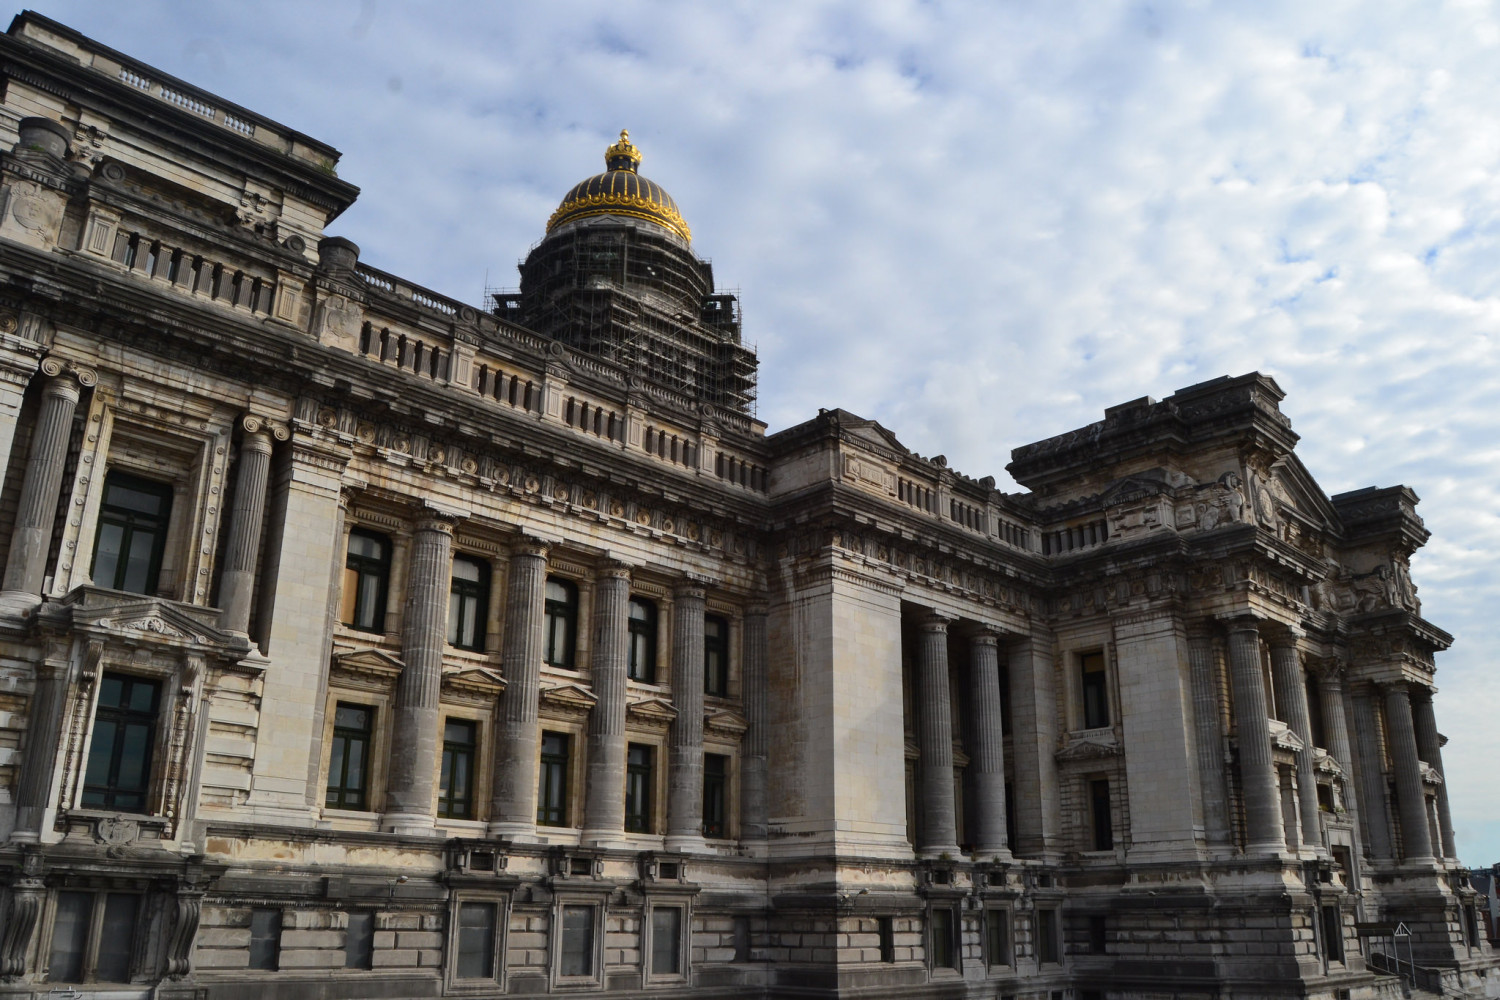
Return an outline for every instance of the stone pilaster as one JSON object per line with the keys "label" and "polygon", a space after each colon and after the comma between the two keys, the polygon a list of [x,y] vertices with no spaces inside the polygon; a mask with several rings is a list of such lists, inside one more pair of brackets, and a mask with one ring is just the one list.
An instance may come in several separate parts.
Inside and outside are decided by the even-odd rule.
{"label": "stone pilaster", "polygon": [[1373,688],[1368,682],[1356,682],[1349,687],[1354,731],[1354,750],[1357,767],[1359,806],[1361,821],[1361,836],[1365,847],[1372,858],[1386,861],[1394,857],[1390,820],[1385,791],[1386,783],[1382,766],[1379,731]]}
{"label": "stone pilaster", "polygon": [[42,349],[41,345],[5,332],[4,321],[0,319],[0,486],[8,469],[16,429],[26,390],[39,365],[38,356]]}
{"label": "stone pilaster", "polygon": [[977,829],[972,839],[975,857],[1010,859],[1006,830],[1005,775],[1002,702],[999,681],[998,636],[992,632],[984,631],[974,635],[971,641],[970,687],[973,736],[970,768],[973,776],[973,791],[976,798],[974,813]]}
{"label": "stone pilaster", "polygon": [[1401,825],[1404,861],[1422,863],[1434,860],[1411,703],[1408,686],[1404,681],[1385,686],[1384,695],[1389,750],[1395,774],[1397,799]]}
{"label": "stone pilaster", "polygon": [[767,731],[768,611],[763,605],[746,608],[743,622],[741,655],[742,699],[747,721],[747,728],[742,744],[741,779],[741,840],[748,842],[765,842],[768,835],[768,748]]}
{"label": "stone pilaster", "polygon": [[1190,683],[1193,705],[1195,751],[1201,789],[1205,843],[1212,847],[1224,848],[1231,843],[1227,791],[1225,783],[1223,746],[1217,674],[1212,635],[1205,626],[1189,631],[1188,638]]}
{"label": "stone pilaster", "polygon": [[272,445],[271,436],[257,417],[247,417],[243,422],[244,436],[240,447],[239,466],[226,548],[219,603],[221,607],[220,627],[226,631],[247,634],[265,506]]}
{"label": "stone pilaster", "polygon": [[387,806],[381,827],[401,833],[431,832],[440,742],[440,689],[447,628],[447,609],[450,586],[454,517],[428,515],[418,521],[412,543],[403,620],[403,669],[398,682],[392,735]]}
{"label": "stone pilaster", "polygon": [[75,409],[80,396],[79,379],[61,373],[61,366],[50,357],[42,363],[42,370],[51,376],[46,383],[32,438],[30,454],[23,481],[0,598],[0,607],[26,609],[39,603],[52,531]]}
{"label": "stone pilaster", "polygon": [[538,714],[543,637],[548,545],[538,540],[524,538],[513,545],[509,566],[502,667],[507,686],[501,701],[501,717],[497,727],[490,835],[507,838],[530,838],[535,832],[538,767]]}
{"label": "stone pilaster", "polygon": [[670,850],[688,850],[702,847],[703,746],[704,626],[706,595],[701,585],[689,584],[676,589],[673,610],[672,688],[674,706],[677,712],[669,733],[668,812],[666,847]]}
{"label": "stone pilaster", "polygon": [[1433,768],[1445,780],[1436,789],[1436,803],[1443,858],[1457,859],[1446,781],[1441,755],[1441,741],[1437,730],[1431,692],[1423,691],[1411,700],[1415,733],[1420,758]]}
{"label": "stone pilaster", "polygon": [[1299,810],[1302,844],[1320,855],[1326,855],[1327,851],[1322,839],[1313,755],[1313,741],[1307,697],[1307,686],[1295,633],[1278,635],[1270,642],[1273,678],[1278,709],[1282,720],[1304,745],[1296,753],[1297,798]]}
{"label": "stone pilaster", "polygon": [[1061,806],[1054,751],[1057,741],[1056,695],[1050,636],[1039,634],[1021,639],[1010,646],[1010,676],[1014,733],[1012,747],[1015,792],[1017,843],[1010,845],[1015,856],[1052,859],[1060,853]]}
{"label": "stone pilaster", "polygon": [[1228,622],[1228,643],[1241,783],[1246,827],[1246,852],[1250,854],[1281,853],[1285,847],[1278,782],[1274,767],[1269,729],[1269,716],[1262,670],[1258,624],[1254,618],[1246,616]]}
{"label": "stone pilaster", "polygon": [[623,843],[626,754],[626,727],[630,569],[614,562],[602,568],[595,583],[593,607],[594,637],[591,665],[592,686],[597,702],[590,714],[588,728],[588,766],[582,843],[605,846]]}
{"label": "stone pilaster", "polygon": [[946,853],[956,858],[959,854],[956,831],[951,710],[948,670],[947,630],[950,620],[934,614],[921,621],[918,671],[920,732],[919,799],[922,810],[922,837],[918,847],[918,854],[934,857]]}

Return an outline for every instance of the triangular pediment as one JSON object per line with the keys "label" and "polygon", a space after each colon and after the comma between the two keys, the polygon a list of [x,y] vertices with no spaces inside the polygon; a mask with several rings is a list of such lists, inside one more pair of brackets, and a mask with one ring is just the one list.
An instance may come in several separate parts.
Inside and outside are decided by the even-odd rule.
{"label": "triangular pediment", "polygon": [[1274,465],[1272,472],[1275,481],[1274,490],[1280,502],[1325,526],[1337,523],[1336,512],[1328,498],[1295,454],[1287,456]]}
{"label": "triangular pediment", "polygon": [[1055,757],[1059,762],[1105,759],[1122,755],[1122,749],[1112,732],[1099,731],[1072,738],[1069,742],[1055,753]]}
{"label": "triangular pediment", "polygon": [[217,647],[236,656],[242,656],[251,649],[247,638],[219,630],[216,624],[218,613],[215,609],[197,608],[162,599],[132,595],[91,587],[80,587],[68,595],[63,604],[71,611],[74,624],[86,629],[102,630],[117,636],[136,636],[175,644],[180,643]]}
{"label": "triangular pediment", "polygon": [[1109,507],[1138,502],[1145,499],[1170,493],[1170,487],[1163,481],[1142,476],[1131,476],[1113,483],[1100,494],[1100,504],[1105,507]]}
{"label": "triangular pediment", "polygon": [[506,683],[499,670],[488,667],[470,667],[446,672],[442,675],[442,685],[444,689],[454,693],[480,697],[494,697],[503,692]]}
{"label": "triangular pediment", "polygon": [[540,692],[541,700],[552,707],[579,711],[588,711],[597,704],[597,698],[587,689],[575,683],[564,683],[542,688]]}
{"label": "triangular pediment", "polygon": [[660,726],[668,725],[677,718],[678,713],[668,700],[655,696],[627,702],[627,717],[638,724]]}
{"label": "triangular pediment", "polygon": [[748,722],[743,716],[727,709],[707,712],[704,724],[705,730],[713,732],[721,736],[737,739],[744,734],[748,727]]}

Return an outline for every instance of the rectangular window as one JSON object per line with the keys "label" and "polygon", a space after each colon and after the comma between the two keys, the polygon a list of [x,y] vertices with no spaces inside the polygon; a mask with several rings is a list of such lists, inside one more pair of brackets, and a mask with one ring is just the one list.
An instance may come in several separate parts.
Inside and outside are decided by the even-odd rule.
{"label": "rectangular window", "polygon": [[879,916],[877,920],[880,961],[884,963],[895,963],[894,926],[894,918],[890,916]]}
{"label": "rectangular window", "polygon": [[729,758],[724,755],[704,753],[703,758],[703,776],[702,831],[704,836],[710,838],[723,838],[727,836],[727,817],[726,813]]}
{"label": "rectangular window", "polygon": [[1056,964],[1060,962],[1060,950],[1058,938],[1058,928],[1057,911],[1049,909],[1039,909],[1035,911],[1036,947],[1039,962],[1043,964]]}
{"label": "rectangular window", "polygon": [[1096,851],[1108,851],[1114,848],[1109,780],[1095,779],[1089,781],[1090,816],[1092,829],[1092,849]]}
{"label": "rectangular window", "polygon": [[325,804],[327,808],[363,810],[367,807],[367,775],[374,708],[338,702],[336,707]]}
{"label": "rectangular window", "polygon": [[132,955],[141,897],[136,894],[76,892],[63,892],[58,895],[54,913],[48,968],[48,981],[70,983],[85,982],[125,983],[130,980]]}
{"label": "rectangular window", "polygon": [[1081,675],[1082,717],[1083,729],[1103,728],[1110,725],[1105,660],[1103,652],[1083,653],[1079,658]]}
{"label": "rectangular window", "polygon": [[734,962],[747,962],[751,960],[751,928],[749,916],[734,916],[733,921],[733,932]]}
{"label": "rectangular window", "polygon": [[652,940],[651,973],[655,975],[681,975],[681,934],[683,911],[680,907],[667,907],[653,906],[652,911]]}
{"label": "rectangular window", "polygon": [[632,743],[628,745],[625,798],[625,827],[628,832],[651,833],[651,791],[653,776],[653,748],[648,745]]}
{"label": "rectangular window", "polygon": [[96,586],[141,594],[155,594],[165,544],[172,501],[172,486],[113,471],[107,474],[103,501],[101,505],[91,575]]}
{"label": "rectangular window", "polygon": [[126,675],[106,673],[101,680],[92,738],[85,774],[82,801],[84,807],[142,813],[146,811],[159,702],[160,685],[156,682]]}
{"label": "rectangular window", "polygon": [[706,694],[723,697],[728,695],[728,654],[729,624],[724,618],[708,614],[705,618],[704,637],[704,690]]}
{"label": "rectangular window", "polygon": [[570,669],[574,668],[578,599],[576,586],[571,582],[555,577],[547,577],[545,591],[545,662],[551,666]]}
{"label": "rectangular window", "polygon": [[567,825],[567,804],[569,753],[569,737],[565,734],[543,732],[541,741],[537,817],[538,825],[562,827]]}
{"label": "rectangular window", "polygon": [[992,966],[1009,966],[1011,962],[1009,911],[994,909],[986,911],[986,951],[987,963]]}
{"label": "rectangular window", "polygon": [[341,621],[357,630],[379,633],[384,630],[390,559],[390,542],[385,536],[356,529],[350,532],[347,551],[342,596]]}
{"label": "rectangular window", "polygon": [[471,721],[449,719],[445,721],[443,750],[440,768],[440,783],[438,803],[438,815],[445,818],[460,819],[474,819],[472,796],[476,751],[476,724]]}
{"label": "rectangular window", "polygon": [[1323,936],[1327,959],[1332,962],[1342,962],[1344,958],[1342,924],[1339,908],[1335,906],[1322,906],[1321,911]]}
{"label": "rectangular window", "polygon": [[658,613],[655,603],[642,598],[630,597],[628,626],[629,632],[628,677],[646,683],[654,683],[656,677],[658,638]]}
{"label": "rectangular window", "polygon": [[954,911],[944,906],[931,910],[930,925],[931,946],[932,950],[931,962],[932,968],[956,968],[956,952],[954,936]]}
{"label": "rectangular window", "polygon": [[464,902],[459,905],[458,924],[458,950],[455,974],[457,978],[494,979],[497,914],[497,905],[492,902]]}
{"label": "rectangular window", "polygon": [[593,976],[594,961],[595,907],[583,905],[562,906],[562,925],[560,947],[559,968],[561,976]]}
{"label": "rectangular window", "polygon": [[58,895],[54,914],[48,976],[50,982],[75,983],[83,981],[84,961],[93,904],[93,893],[63,892]]}
{"label": "rectangular window", "polygon": [[345,968],[369,970],[373,967],[374,933],[374,914],[370,912],[349,912],[345,945]]}
{"label": "rectangular window", "polygon": [[249,967],[254,970],[275,971],[279,968],[279,951],[282,922],[282,911],[278,909],[256,908],[251,911],[250,931],[251,930]]}
{"label": "rectangular window", "polygon": [[1089,954],[1100,955],[1107,953],[1107,926],[1106,917],[1101,915],[1088,916]]}
{"label": "rectangular window", "polygon": [[482,651],[486,642],[485,619],[488,605],[490,572],[487,564],[471,557],[460,556],[453,558],[450,594],[447,642],[451,645],[466,650]]}

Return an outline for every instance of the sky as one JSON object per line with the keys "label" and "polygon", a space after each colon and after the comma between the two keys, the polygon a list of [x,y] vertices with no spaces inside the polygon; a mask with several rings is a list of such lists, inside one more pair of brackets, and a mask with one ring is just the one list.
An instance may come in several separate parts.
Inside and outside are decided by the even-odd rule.
{"label": "sky", "polygon": [[913,450],[1014,490],[1004,471],[1011,448],[1097,420],[1108,405],[1258,369],[1281,384],[1304,462],[1329,495],[1368,485],[1410,485],[1433,539],[1412,561],[1426,616],[1457,639],[1438,659],[1437,711],[1459,852],[1474,867],[1500,862],[1500,769],[1492,765],[1500,686],[1491,655],[1500,642],[1500,171],[1500,6],[1487,2],[982,2],[451,2],[440,5],[347,0],[229,4],[62,0],[36,9],[119,50],[341,149],[340,176],[363,188],[358,202],[329,229],[360,244],[363,261],[477,306],[486,287],[515,287],[516,267],[571,184],[601,170],[603,149],[626,127],[645,156],[640,172],[672,192],[720,286],[740,292],[746,340],[759,348],[761,417],[774,432],[836,405],[881,422]]}

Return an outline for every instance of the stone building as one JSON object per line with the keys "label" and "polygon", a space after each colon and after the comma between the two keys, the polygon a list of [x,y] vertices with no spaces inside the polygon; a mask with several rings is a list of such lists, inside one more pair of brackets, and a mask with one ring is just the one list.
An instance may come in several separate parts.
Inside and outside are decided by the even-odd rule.
{"label": "stone building", "polygon": [[835,408],[770,436],[753,414],[756,362],[671,196],[639,174],[640,152],[623,133],[601,173],[571,189],[522,267],[520,291],[468,306],[360,262],[354,244],[325,232],[358,191],[335,174],[337,150],[27,12],[0,39],[0,729],[0,996],[419,997],[586,992],[683,997],[1345,998],[1398,996],[1397,963],[1429,990],[1500,996],[1453,837],[1432,700],[1435,655],[1451,638],[1422,617],[1407,560],[1428,536],[1405,486],[1325,496],[1300,462],[1275,382],[1251,373],[1109,408],[1100,422],[1014,450],[1015,494],[912,453],[881,425]]}

